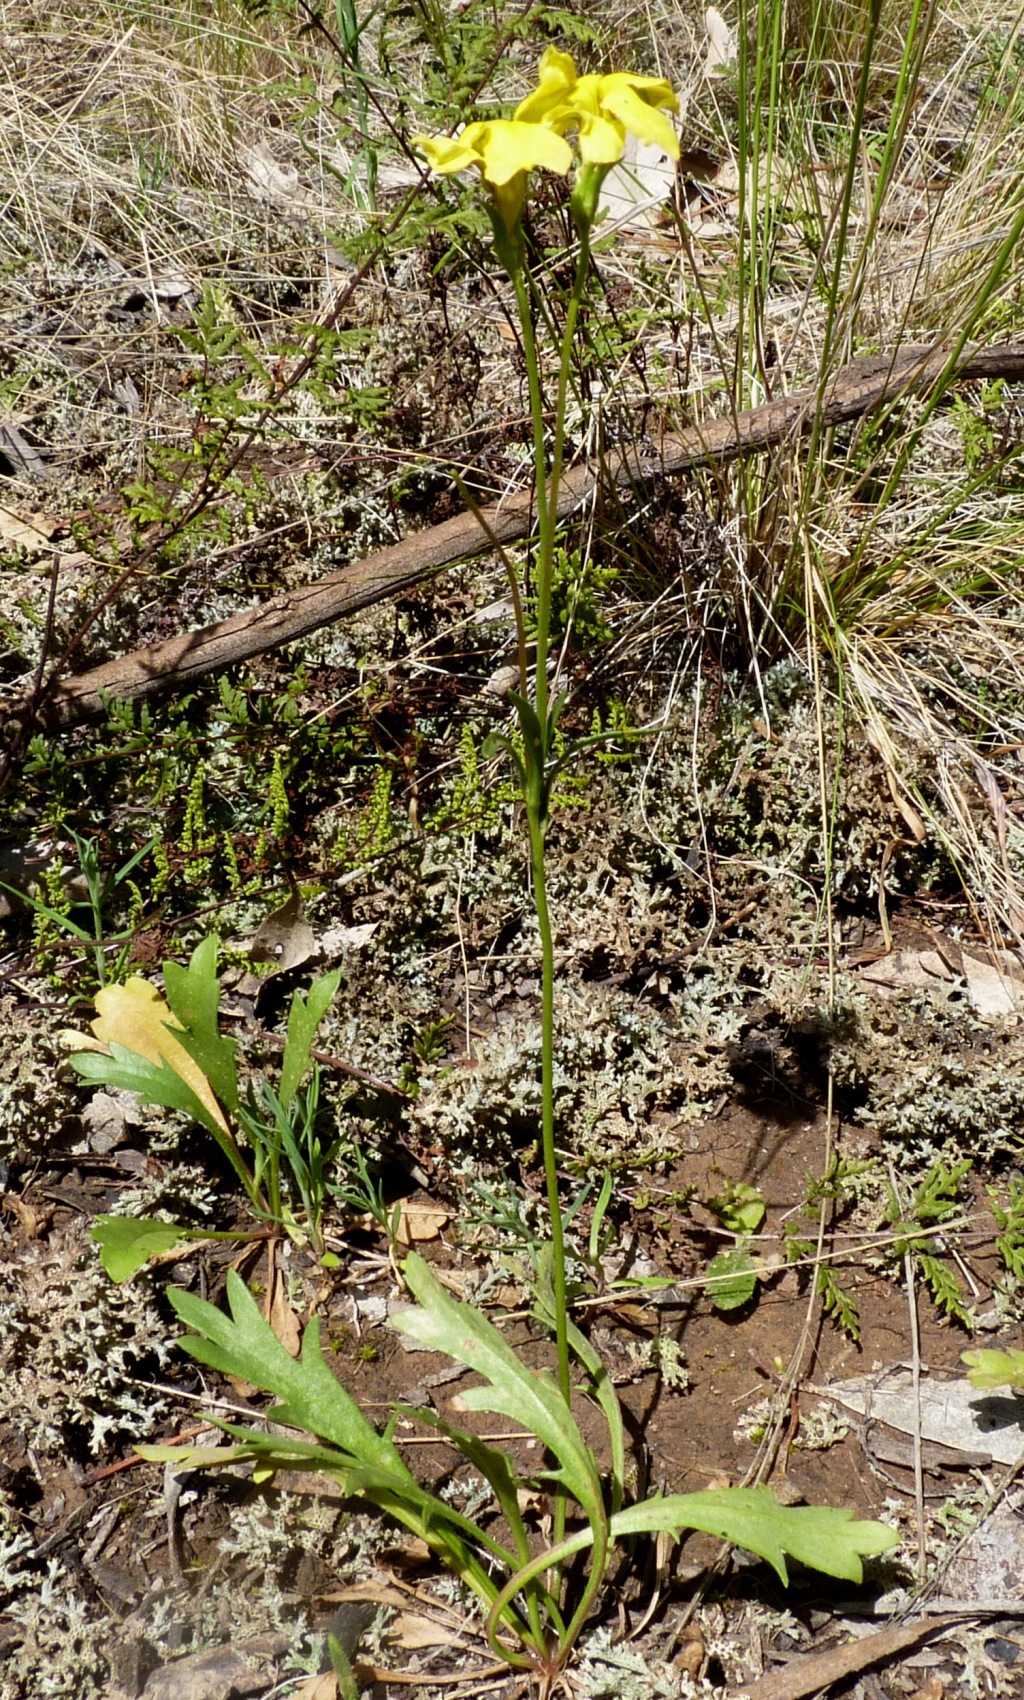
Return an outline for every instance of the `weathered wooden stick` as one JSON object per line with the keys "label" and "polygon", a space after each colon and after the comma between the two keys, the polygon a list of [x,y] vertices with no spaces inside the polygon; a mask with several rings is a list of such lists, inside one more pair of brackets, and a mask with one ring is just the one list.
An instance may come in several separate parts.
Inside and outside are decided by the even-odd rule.
{"label": "weathered wooden stick", "polygon": [[[144,699],[175,690],[204,675],[296,639],[416,583],[441,568],[489,549],[492,536],[505,545],[529,535],[534,521],[532,492],[525,492],[475,515],[469,512],[407,538],[320,580],[277,595],[258,606],[212,625],[155,643],[56,684],[42,702],[26,699],[0,706],[5,715],[54,728],[70,726],[100,714],[107,698]],[[595,465],[579,465],[564,476],[557,505],[560,520],[580,509],[602,484],[621,487],[644,484],[703,465],[723,463],[794,438],[806,431],[819,409],[830,426],[855,418],[906,393],[926,391],[950,372],[950,350],[911,345],[890,356],[863,358],[840,370],[820,399],[815,388],[663,437],[655,444],[614,452]],[[952,371],[958,379],[1024,379],[1024,343],[964,351]]]}

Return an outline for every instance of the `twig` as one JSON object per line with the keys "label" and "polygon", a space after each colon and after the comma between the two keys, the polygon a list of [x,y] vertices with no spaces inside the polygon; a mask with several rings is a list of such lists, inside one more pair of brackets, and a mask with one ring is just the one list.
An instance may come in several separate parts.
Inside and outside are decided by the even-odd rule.
{"label": "twig", "polygon": [[923,1620],[882,1631],[819,1653],[800,1655],[785,1666],[744,1687],[743,1692],[749,1700],[797,1700],[825,1689],[844,1678],[861,1672],[873,1665],[889,1660],[919,1643],[944,1631],[960,1619],[951,1615]]}
{"label": "twig", "polygon": [[[103,713],[108,699],[144,700],[181,688],[197,678],[299,638],[420,581],[443,567],[528,535],[536,512],[532,488],[475,517],[467,513],[407,538],[327,577],[278,596],[216,624],[155,643],[76,677],[45,681],[45,694],[0,702],[0,713],[23,732],[26,725],[71,726]],[[708,464],[721,464],[804,434],[811,427],[820,398],[816,386],[757,408],[662,437],[657,444],[615,452],[598,464],[578,466],[562,477],[556,513],[560,522],[571,517],[603,482],[621,488],[651,482]],[[892,355],[858,360],[841,369],[821,400],[821,422],[831,426],[860,416],[903,395],[922,393],[948,377],[949,349],[909,346]],[[956,365],[955,379],[1024,379],[1024,342],[966,351]]]}

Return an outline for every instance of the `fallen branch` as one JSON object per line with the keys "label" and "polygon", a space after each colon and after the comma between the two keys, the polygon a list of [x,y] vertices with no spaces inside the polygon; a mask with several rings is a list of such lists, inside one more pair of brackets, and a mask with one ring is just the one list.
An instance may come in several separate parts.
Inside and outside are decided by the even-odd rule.
{"label": "fallen branch", "polygon": [[956,1615],[919,1620],[880,1631],[825,1651],[800,1655],[785,1666],[743,1687],[743,1700],[800,1700],[877,1664],[889,1661],[935,1635],[946,1632],[960,1620]]}
{"label": "fallen branch", "polygon": [[[41,701],[28,697],[0,706],[0,712],[16,721],[55,728],[71,726],[102,713],[108,699],[140,700],[179,689],[197,678],[289,642],[423,580],[438,569],[486,551],[495,539],[504,545],[527,537],[533,526],[533,492],[525,492],[484,511],[479,518],[468,512],[377,552],[362,561],[213,625],[160,641],[51,686]],[[583,507],[600,486],[637,486],[704,465],[723,464],[746,453],[769,448],[804,433],[818,413],[829,426],[852,420],[905,394],[921,393],[954,376],[958,379],[1024,379],[1024,344],[1008,344],[965,352],[952,364],[949,349],[911,346],[889,356],[861,358],[841,370],[820,399],[816,388],[661,438],[657,444],[615,452],[596,465],[580,465],[563,477],[557,511],[562,521]]]}

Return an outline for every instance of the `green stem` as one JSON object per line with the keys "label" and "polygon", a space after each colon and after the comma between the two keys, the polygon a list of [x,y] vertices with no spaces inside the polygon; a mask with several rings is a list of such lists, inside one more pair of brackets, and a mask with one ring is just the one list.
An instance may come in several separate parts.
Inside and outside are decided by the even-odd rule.
{"label": "green stem", "polygon": [[558,503],[564,456],[565,422],[573,346],[578,315],[590,267],[590,224],[580,219],[577,223],[579,246],[573,288],[568,304],[561,346],[555,414],[549,494],[548,498],[549,536],[546,552],[542,536],[537,571],[537,712],[544,726],[547,700],[547,665],[552,593],[554,540],[558,517]]}
{"label": "green stem", "polygon": [[554,1127],[554,958],[553,933],[547,899],[544,848],[544,824],[537,818],[534,810],[527,808],[534,900],[541,945],[541,1029],[542,1145],[551,1237],[554,1314],[559,1386],[568,1407],[571,1394],[564,1226],[559,1194]]}
{"label": "green stem", "polygon": [[[552,600],[554,543],[558,514],[558,500],[564,455],[565,421],[575,328],[590,265],[589,225],[579,226],[579,249],[573,289],[569,300],[561,345],[550,476],[547,469],[543,402],[530,302],[522,268],[512,272],[522,329],[533,425],[539,537],[535,561],[536,645],[533,699],[541,731],[543,761],[546,767],[551,753],[547,677]],[[547,899],[544,850],[546,822],[547,784],[526,798],[534,899],[542,952],[541,998],[542,1056],[542,1149],[551,1229],[555,1324],[559,1385],[568,1406],[571,1392],[564,1229],[559,1193],[554,1127],[554,957],[553,934]]]}
{"label": "green stem", "polygon": [[[575,330],[590,263],[589,218],[576,219],[579,242],[577,265],[561,341],[550,476],[547,465],[543,398],[530,298],[523,267],[517,256],[507,266],[513,282],[522,334],[533,428],[538,544],[534,561],[535,631],[534,707],[537,719],[537,749],[524,749],[524,798],[528,827],[534,902],[541,947],[541,1135],[552,1250],[552,1279],[558,1382],[567,1409],[571,1408],[571,1381],[564,1221],[560,1202],[554,1120],[554,941],[546,889],[545,840],[549,803],[549,783],[554,727],[549,704],[548,676],[555,540],[564,452],[566,410]],[[603,1574],[603,1566],[597,1565],[572,1624],[574,1638]],[[554,1531],[556,1545],[564,1538],[566,1511],[564,1492],[555,1494]],[[565,1630],[559,1631],[559,1644],[565,1640]],[[524,740],[529,729],[523,719]],[[531,759],[539,771],[531,772]]]}
{"label": "green stem", "polygon": [[[511,271],[521,329],[528,385],[534,445],[535,495],[537,507],[539,541],[536,568],[538,575],[542,574],[545,556],[552,552],[549,537],[552,528],[548,497],[543,401],[535,336],[529,294],[522,267],[518,266]],[[542,704],[538,694],[537,708],[540,715]],[[539,614],[540,591],[538,583],[537,593]],[[544,682],[546,702],[546,671]]]}

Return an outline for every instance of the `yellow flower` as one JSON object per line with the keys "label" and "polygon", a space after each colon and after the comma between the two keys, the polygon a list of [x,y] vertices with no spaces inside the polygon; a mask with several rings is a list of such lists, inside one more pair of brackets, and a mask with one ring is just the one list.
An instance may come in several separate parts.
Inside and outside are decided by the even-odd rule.
{"label": "yellow flower", "polygon": [[580,152],[585,165],[608,167],[622,158],[627,130],[643,141],[657,146],[675,160],[680,152],[677,135],[666,113],[679,111],[678,99],[667,80],[624,73],[578,76],[571,56],[549,47],[539,61],[539,87],[518,105],[514,121],[547,124],[559,133],[578,127]]}
{"label": "yellow flower", "polygon": [[518,225],[525,200],[528,171],[539,167],[565,174],[572,164],[571,148],[556,128],[545,124],[522,121],[517,117],[511,120],[495,120],[471,123],[457,137],[415,137],[412,142],[427,158],[433,171],[443,175],[457,173],[473,166],[477,167],[491,194],[505,230],[511,235]]}

